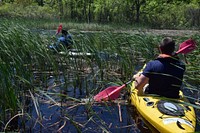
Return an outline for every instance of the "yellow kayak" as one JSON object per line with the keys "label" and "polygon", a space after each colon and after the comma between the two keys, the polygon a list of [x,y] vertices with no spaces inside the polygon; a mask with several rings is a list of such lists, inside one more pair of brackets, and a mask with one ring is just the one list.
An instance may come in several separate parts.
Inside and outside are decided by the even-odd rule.
{"label": "yellow kayak", "polygon": [[163,98],[156,96],[144,94],[142,95],[138,95],[138,92],[136,88],[135,90],[134,83],[132,83],[131,88],[130,95],[130,99],[129,99],[131,104],[134,105],[143,118],[147,121],[155,128],[160,132],[163,133],[176,133],[195,132],[196,121],[196,117],[195,112],[193,107],[185,104],[183,103],[187,102],[188,104],[188,99],[184,98],[182,92],[180,92],[180,99],[175,99]]}

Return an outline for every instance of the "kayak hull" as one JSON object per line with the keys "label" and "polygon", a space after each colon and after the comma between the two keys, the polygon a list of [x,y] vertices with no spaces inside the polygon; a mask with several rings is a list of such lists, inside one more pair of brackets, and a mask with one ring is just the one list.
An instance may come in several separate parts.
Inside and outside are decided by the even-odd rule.
{"label": "kayak hull", "polygon": [[[182,92],[180,92],[180,99],[172,99],[166,98],[150,95],[145,94],[141,95],[141,93],[139,96],[137,89],[135,89],[134,84],[134,82],[131,86],[129,101],[131,104],[135,106],[137,110],[145,120],[149,122],[152,126],[160,132],[167,133],[174,133],[195,132],[196,121],[196,117],[195,112],[193,107],[186,104],[186,103],[190,102],[185,98],[184,99]],[[169,114],[174,111],[177,112],[181,112],[182,110],[182,114],[174,115],[173,113]],[[161,111],[161,106],[164,107],[164,110],[167,110],[168,113]],[[181,111],[176,111],[171,109],[176,108],[176,107],[180,108]]]}

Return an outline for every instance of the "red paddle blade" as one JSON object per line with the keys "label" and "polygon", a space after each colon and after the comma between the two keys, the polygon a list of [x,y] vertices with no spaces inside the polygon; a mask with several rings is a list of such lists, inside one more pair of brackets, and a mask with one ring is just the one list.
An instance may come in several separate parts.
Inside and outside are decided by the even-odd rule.
{"label": "red paddle blade", "polygon": [[62,24],[60,24],[57,30],[56,34],[59,34],[62,29]]}
{"label": "red paddle blade", "polygon": [[176,54],[183,53],[181,54],[186,54],[194,50],[195,48],[196,50],[197,45],[196,47],[196,42],[194,40],[190,39],[187,40],[180,44],[179,49],[176,53]]}
{"label": "red paddle blade", "polygon": [[127,85],[125,84],[121,86],[113,86],[109,87],[106,89],[102,91],[96,95],[94,96],[94,100],[98,102],[103,101],[110,100],[114,100],[118,98],[120,94],[120,91]]}

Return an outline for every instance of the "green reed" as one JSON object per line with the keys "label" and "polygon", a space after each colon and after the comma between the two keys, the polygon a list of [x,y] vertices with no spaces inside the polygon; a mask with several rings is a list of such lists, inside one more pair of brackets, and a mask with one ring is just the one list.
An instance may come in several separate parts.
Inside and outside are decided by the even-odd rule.
{"label": "green reed", "polygon": [[[75,74],[75,78],[79,82],[74,82],[74,86],[79,85],[80,91],[86,91],[87,97],[91,98],[97,93],[102,90],[106,88],[107,85],[112,84],[121,84],[131,79],[133,73],[137,72],[135,66],[142,65],[148,61],[155,58],[159,54],[157,47],[159,41],[164,37],[162,36],[147,35],[143,33],[139,34],[117,33],[107,32],[99,32],[95,33],[87,32],[71,32],[74,36],[75,40],[75,44],[74,48],[76,48],[83,52],[89,52],[94,53],[95,56],[91,57],[84,56],[78,59],[74,59],[74,60],[70,62],[76,71]],[[84,68],[90,68],[90,74],[84,74],[86,82],[83,86],[80,81],[84,78],[81,77],[80,69],[84,73]],[[93,117],[97,115],[90,107],[89,110],[92,115],[88,114],[88,120],[92,119],[94,122]],[[177,43],[181,43],[189,37],[176,37]],[[191,70],[192,64],[188,64],[187,76]],[[189,61],[191,56],[196,58],[196,54],[192,53],[188,57]],[[185,79],[186,82],[192,80],[191,76]],[[89,101],[87,105],[91,106],[92,102]],[[92,85],[89,84],[90,79],[92,79]],[[105,127],[100,127],[101,129],[106,131]],[[196,49],[195,52],[199,52]],[[99,69],[95,69],[96,66]],[[183,59],[183,57],[179,56]],[[68,74],[67,72],[64,74]]]}
{"label": "green reed", "polygon": [[[157,45],[163,36],[148,35],[144,33],[137,34],[120,32],[119,33],[107,32],[87,32],[69,31],[73,36],[75,43],[73,47],[84,53],[88,52],[93,54],[93,56],[80,56],[76,58],[70,56],[67,49],[63,49],[65,54],[54,53],[47,48],[48,45],[52,43],[51,40],[53,35],[33,32],[23,25],[10,22],[5,22],[0,25],[1,34],[0,35],[0,76],[1,74],[0,83],[0,98],[1,106],[0,104],[1,115],[0,120],[2,124],[1,127],[6,126],[6,130],[12,130],[11,123],[5,124],[12,118],[23,112],[25,115],[30,107],[27,107],[27,103],[33,103],[40,119],[42,119],[37,102],[39,102],[36,97],[38,95],[45,98],[55,104],[59,103],[64,104],[64,100],[72,100],[76,101],[76,95],[77,91],[81,94],[85,93],[88,98],[91,100],[85,105],[89,112],[88,119],[92,119],[92,116],[97,114],[91,109],[92,103],[92,98],[95,94],[104,89],[111,84],[121,84],[131,79],[132,75],[137,72],[136,66],[141,66],[158,55]],[[198,63],[200,50],[197,49],[186,57],[188,61],[186,75],[184,81],[192,84],[199,85],[199,67]],[[51,87],[48,86],[48,80],[51,75],[55,78],[55,86]],[[73,121],[69,115],[64,111],[64,115],[75,125],[78,131],[80,130],[77,122]],[[181,43],[189,37],[176,37],[177,43]],[[74,96],[69,95],[68,92],[69,87],[74,87]],[[59,93],[53,90],[57,86],[61,87]],[[193,37],[199,42],[200,38],[197,34]],[[57,97],[61,97],[62,101],[56,101]],[[63,76],[64,82],[59,80]],[[187,85],[192,89],[195,87]],[[61,105],[61,110],[65,110],[62,107]],[[195,90],[199,90],[199,88],[195,88]],[[180,55],[182,59],[184,58]]]}

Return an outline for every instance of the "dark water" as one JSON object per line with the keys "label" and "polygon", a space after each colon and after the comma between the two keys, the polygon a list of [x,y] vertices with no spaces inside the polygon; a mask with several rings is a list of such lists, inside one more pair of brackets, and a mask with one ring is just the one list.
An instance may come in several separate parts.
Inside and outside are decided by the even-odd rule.
{"label": "dark water", "polygon": [[[37,113],[33,103],[31,101],[29,111],[31,115],[31,119],[20,120],[19,122],[21,126],[20,128],[22,132],[40,132],[44,133],[49,132],[54,132],[73,133],[77,132],[96,133],[108,132],[117,133],[140,133],[140,132],[144,133],[157,132],[149,123],[143,120],[133,106],[128,105],[124,99],[115,102],[101,103],[94,103],[90,98],[86,98],[86,92],[78,88],[73,87],[73,85],[65,89],[64,82],[64,78],[60,75],[60,85],[53,87],[57,81],[50,75],[48,82],[47,92],[62,94],[81,100],[78,102],[72,99],[71,100],[61,96],[57,96],[49,94],[54,101],[50,99],[46,96],[38,92],[38,100],[39,106],[38,110],[41,112],[39,117]],[[196,131],[200,131],[199,125],[197,124]],[[200,117],[199,111],[196,112],[199,119],[199,115]],[[81,85],[87,82],[82,80]],[[25,121],[25,126],[21,125]],[[184,91],[189,94],[190,92]]]}
{"label": "dark water", "polygon": [[[106,131],[109,132],[139,132],[138,128],[136,127],[135,123],[129,116],[129,112],[127,112],[127,107],[125,106],[121,106],[121,108],[122,118],[120,122],[118,107],[114,105],[109,105],[109,107],[105,107],[104,105],[92,105],[91,110],[95,112],[96,116],[90,113],[86,107],[82,105],[77,106],[73,108],[64,108],[64,106],[62,111],[57,107],[48,108],[48,105],[43,104],[41,107],[44,110],[42,124],[42,128],[40,123],[35,123],[37,124],[33,126],[35,127],[30,127],[31,132],[40,132],[38,131],[47,132],[55,132],[59,131],[66,132],[78,132],[78,130],[82,132],[92,132],[90,133]],[[73,120],[80,129],[78,129],[74,126],[73,123],[68,120],[67,119],[66,112]]]}
{"label": "dark water", "polygon": [[[129,105],[125,102],[125,98],[122,99],[123,102],[115,103],[110,102],[106,103],[94,103],[88,95],[93,94],[92,89],[86,90],[87,87],[92,88],[96,88],[93,82],[89,82],[91,77],[87,75],[85,78],[84,76],[80,79],[74,78],[73,72],[67,76],[72,78],[66,78],[70,81],[65,81],[64,75],[61,75],[59,79],[58,79],[51,75],[47,75],[48,82],[45,88],[48,93],[49,97],[42,93],[38,92],[36,94],[38,101],[38,105],[37,109],[32,101],[30,102],[28,110],[30,117],[27,117],[18,121],[19,128],[21,132],[41,132],[43,133],[49,132],[77,133],[75,132],[96,133],[108,132],[115,133],[144,133],[157,132],[149,123],[143,120],[134,107]],[[197,92],[193,92],[187,90],[183,91],[188,95],[192,97],[198,98]],[[200,114],[198,110],[196,110],[197,118],[200,119]],[[107,58],[107,55],[103,54],[100,54],[101,58]],[[200,127],[198,123],[195,131],[200,131]],[[76,99],[80,100],[79,102],[73,99],[69,99],[68,97],[76,98]],[[71,85],[65,82],[75,83],[74,82],[78,85],[71,84]],[[40,112],[38,115],[37,110]],[[62,96],[58,94],[63,94]]]}
{"label": "dark water", "polygon": [[[105,104],[100,104],[86,105],[78,104],[78,103],[71,105],[66,105],[69,103],[65,102],[65,105],[61,107],[55,106],[51,106],[50,104],[40,103],[40,107],[42,114],[42,120],[40,121],[39,122],[38,117],[35,111],[33,109],[32,115],[33,119],[26,122],[26,132],[30,131],[31,132],[59,132],[59,131],[68,133],[71,132],[79,132],[77,131],[83,132],[92,133],[96,132],[99,133],[103,131],[107,132],[111,132],[115,133],[120,132],[124,132],[128,133],[139,132],[143,131],[148,132],[150,131],[147,127],[141,120],[141,119],[137,113],[132,107],[124,105],[120,105],[111,103]],[[68,120],[68,116],[69,116],[69,118],[73,120],[73,122]],[[76,126],[73,125],[76,124]]]}

